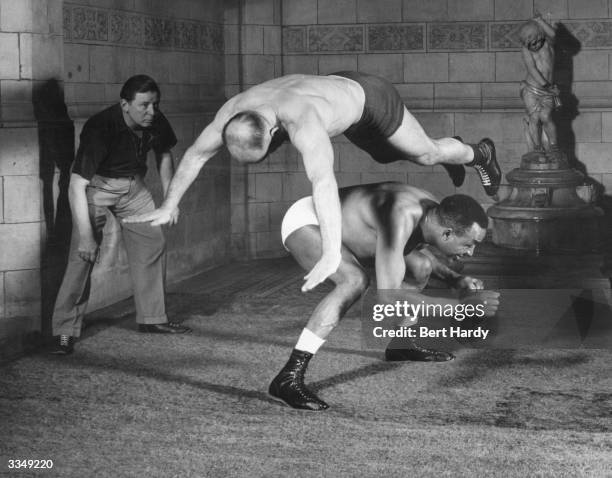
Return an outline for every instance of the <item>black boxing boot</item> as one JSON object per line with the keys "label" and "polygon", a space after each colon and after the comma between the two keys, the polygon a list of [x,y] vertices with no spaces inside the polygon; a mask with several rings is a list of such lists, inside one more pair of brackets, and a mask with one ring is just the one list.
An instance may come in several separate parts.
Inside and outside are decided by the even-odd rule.
{"label": "black boxing boot", "polygon": [[329,408],[329,405],[320,399],[304,385],[304,374],[308,364],[313,355],[307,352],[294,349],[287,363],[277,376],[274,378],[269,387],[269,394],[273,397],[281,400],[293,408],[315,411],[320,411]]}
{"label": "black boxing boot", "polygon": [[421,347],[412,340],[407,338],[394,338],[389,343],[385,351],[385,357],[386,361],[415,361],[438,362],[450,361],[455,358],[453,354],[447,352]]}
{"label": "black boxing boot", "polygon": [[492,140],[488,138],[484,138],[476,145],[470,145],[474,151],[474,160],[466,165],[473,167],[477,171],[486,194],[493,197],[497,192],[501,181],[502,173],[496,158],[496,153],[495,146]]}
{"label": "black boxing boot", "polygon": [[[448,164],[442,163],[442,165],[445,169],[449,175],[455,187],[459,187],[463,184],[465,177],[465,169],[463,165],[459,164]],[[463,143],[462,137],[458,136],[454,136],[453,138]]]}

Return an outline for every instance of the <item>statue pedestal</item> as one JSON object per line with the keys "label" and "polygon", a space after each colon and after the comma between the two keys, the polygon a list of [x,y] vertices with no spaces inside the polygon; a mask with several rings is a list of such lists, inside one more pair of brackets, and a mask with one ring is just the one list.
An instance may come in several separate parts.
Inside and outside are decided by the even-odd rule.
{"label": "statue pedestal", "polygon": [[576,187],[583,183],[584,175],[576,170],[567,168],[564,160],[554,161],[547,160],[543,153],[532,153],[523,156],[521,166],[507,174],[507,179],[512,188],[508,198],[489,208],[487,213],[492,220],[493,230],[492,239],[494,244],[509,248],[542,252],[584,252],[597,250],[600,236],[597,218],[602,214],[600,210],[578,197]]}

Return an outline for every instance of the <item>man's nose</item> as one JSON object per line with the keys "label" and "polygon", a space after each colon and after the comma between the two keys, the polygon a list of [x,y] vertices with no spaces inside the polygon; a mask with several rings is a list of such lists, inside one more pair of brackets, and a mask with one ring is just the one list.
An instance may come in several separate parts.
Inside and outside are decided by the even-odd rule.
{"label": "man's nose", "polygon": [[155,113],[155,109],[153,105],[151,104],[147,106],[146,112],[151,115],[154,115]]}

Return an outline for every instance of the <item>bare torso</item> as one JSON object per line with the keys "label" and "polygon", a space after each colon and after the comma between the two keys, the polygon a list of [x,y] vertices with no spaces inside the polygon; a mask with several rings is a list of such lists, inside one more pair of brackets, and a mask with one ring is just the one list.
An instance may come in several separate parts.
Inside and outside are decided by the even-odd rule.
{"label": "bare torso", "polygon": [[342,133],[361,118],[365,101],[365,95],[360,85],[354,81],[346,78],[335,76],[288,75],[259,84],[232,98],[222,107],[217,116],[217,120],[224,124],[238,112],[248,110],[272,110],[280,122],[286,129],[293,124],[300,124],[300,119],[306,111],[310,112],[314,110],[330,137],[334,137]]}
{"label": "bare torso", "polygon": [[431,194],[423,190],[400,183],[387,183],[356,186],[341,189],[340,193],[342,204],[342,243],[351,250],[358,259],[371,259],[375,257],[376,251],[378,232],[382,227],[389,227],[388,217],[385,213],[389,208],[393,208],[401,214],[409,216],[416,228],[426,208],[437,201]]}

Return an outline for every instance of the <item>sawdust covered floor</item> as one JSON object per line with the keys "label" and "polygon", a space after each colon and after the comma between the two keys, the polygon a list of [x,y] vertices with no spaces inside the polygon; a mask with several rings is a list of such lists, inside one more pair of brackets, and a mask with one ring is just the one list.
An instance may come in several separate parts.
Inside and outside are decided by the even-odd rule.
{"label": "sawdust covered floor", "polygon": [[[92,314],[72,357],[58,358],[38,352],[0,367],[0,475],[29,476],[25,470],[8,472],[8,459],[52,459],[53,470],[36,472],[36,476],[82,477],[87,476],[219,477],[358,476],[609,476],[612,469],[612,380],[609,372],[612,353],[609,349],[573,348],[483,349],[456,347],[456,360],[439,364],[382,362],[382,351],[362,347],[359,309],[354,308],[311,363],[306,380],[332,407],[324,413],[299,412],[280,405],[266,395],[268,383],[283,365],[311,310],[330,286],[306,295],[299,292],[302,274],[289,258],[238,264],[211,271],[172,287],[168,295],[169,315],[193,327],[193,334],[181,336],[143,335],[135,330],[131,300]],[[535,306],[545,304],[538,294],[522,297],[503,302],[506,313],[529,314],[528,300]],[[503,287],[499,264],[483,269],[484,260],[469,266]]]}

